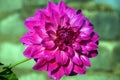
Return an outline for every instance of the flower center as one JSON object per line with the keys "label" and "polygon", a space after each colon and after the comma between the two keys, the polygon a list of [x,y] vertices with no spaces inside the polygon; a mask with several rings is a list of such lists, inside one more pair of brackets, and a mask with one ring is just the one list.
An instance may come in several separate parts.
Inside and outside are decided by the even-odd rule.
{"label": "flower center", "polygon": [[76,33],[72,30],[71,26],[70,28],[66,28],[63,27],[59,28],[58,27],[57,33],[57,37],[56,41],[57,47],[58,45],[60,49],[61,47],[62,51],[65,47],[66,46],[70,46],[73,42],[74,41],[76,36],[75,37]]}

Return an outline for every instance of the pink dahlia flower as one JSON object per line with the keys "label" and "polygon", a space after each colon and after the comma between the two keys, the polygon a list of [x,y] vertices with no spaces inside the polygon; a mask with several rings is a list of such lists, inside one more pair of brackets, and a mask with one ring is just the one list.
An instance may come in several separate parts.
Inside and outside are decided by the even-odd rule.
{"label": "pink dahlia flower", "polygon": [[58,5],[57,5],[52,2],[48,2],[47,8],[43,9],[37,10],[34,16],[32,17],[27,18],[25,22],[25,25],[28,30],[28,32],[21,38],[21,42],[28,48],[24,51],[24,55],[28,58],[33,59],[37,62],[36,63],[33,68],[35,70],[43,71],[44,70],[48,72],[49,77],[54,79],[55,80],[60,80],[60,78],[64,75],[70,76],[78,74],[85,74],[86,70],[86,66],[90,67],[88,66],[92,65],[90,63],[89,57],[90,58],[97,56],[98,52],[97,51],[98,45],[98,41],[99,37],[94,31],[94,27],[87,18],[83,16],[81,10],[75,11],[74,9],[67,6],[65,4],[62,0]]}

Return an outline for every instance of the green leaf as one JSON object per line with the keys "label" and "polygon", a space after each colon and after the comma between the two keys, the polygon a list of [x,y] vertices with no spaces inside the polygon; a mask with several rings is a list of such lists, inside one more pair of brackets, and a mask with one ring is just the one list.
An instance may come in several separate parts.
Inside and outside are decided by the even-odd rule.
{"label": "green leaf", "polygon": [[1,70],[0,68],[0,80],[18,80],[18,79],[11,69],[11,68],[8,67],[10,66],[6,67],[1,67],[0,65]]}
{"label": "green leaf", "polygon": [[4,64],[0,63],[0,66]]}

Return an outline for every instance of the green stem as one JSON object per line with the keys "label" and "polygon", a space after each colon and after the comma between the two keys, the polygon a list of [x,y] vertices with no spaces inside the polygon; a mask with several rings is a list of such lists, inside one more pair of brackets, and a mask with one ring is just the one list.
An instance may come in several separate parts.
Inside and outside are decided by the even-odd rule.
{"label": "green stem", "polygon": [[27,59],[24,59],[15,63],[15,64],[9,66],[9,68],[14,68],[14,67],[27,61],[31,59],[25,58]]}

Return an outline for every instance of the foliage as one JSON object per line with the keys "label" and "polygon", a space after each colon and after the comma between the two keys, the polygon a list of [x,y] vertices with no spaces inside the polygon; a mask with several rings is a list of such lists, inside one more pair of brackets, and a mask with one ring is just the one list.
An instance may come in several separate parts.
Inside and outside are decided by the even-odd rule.
{"label": "foliage", "polygon": [[5,67],[4,64],[0,63],[0,80],[18,80],[18,79],[11,69],[11,68],[8,67],[10,66]]}

